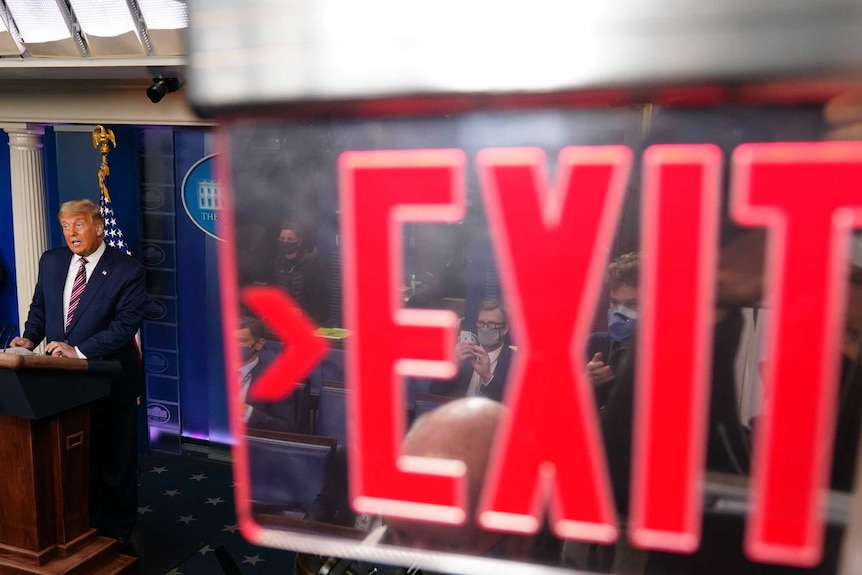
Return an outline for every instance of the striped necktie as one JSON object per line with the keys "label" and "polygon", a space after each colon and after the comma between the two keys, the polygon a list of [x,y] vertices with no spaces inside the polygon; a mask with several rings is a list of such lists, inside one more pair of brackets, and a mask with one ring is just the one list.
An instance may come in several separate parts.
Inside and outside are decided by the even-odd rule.
{"label": "striped necktie", "polygon": [[65,328],[67,334],[80,299],[80,297],[86,286],[86,270],[85,266],[88,262],[83,256],[80,260],[79,268],[74,280],[73,286],[70,298]]}

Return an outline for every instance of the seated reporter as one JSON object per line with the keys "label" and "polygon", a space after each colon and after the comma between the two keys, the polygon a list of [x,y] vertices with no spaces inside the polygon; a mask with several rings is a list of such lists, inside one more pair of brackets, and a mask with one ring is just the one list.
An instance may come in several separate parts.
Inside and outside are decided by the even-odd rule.
{"label": "seated reporter", "polygon": [[509,332],[506,311],[498,301],[487,300],[479,304],[476,326],[476,341],[459,341],[456,350],[456,357],[460,364],[457,377],[451,380],[431,382],[430,393],[454,397],[484,397],[498,401],[502,401],[513,354],[506,337]]}
{"label": "seated reporter", "polygon": [[262,402],[249,400],[247,396],[252,383],[268,368],[274,356],[272,353],[264,354],[266,347],[265,331],[261,321],[249,316],[242,316],[237,334],[237,343],[239,348],[240,366],[239,373],[241,398],[244,404],[243,417],[248,429],[284,432],[298,432],[295,410],[295,402],[292,396],[277,402]]}

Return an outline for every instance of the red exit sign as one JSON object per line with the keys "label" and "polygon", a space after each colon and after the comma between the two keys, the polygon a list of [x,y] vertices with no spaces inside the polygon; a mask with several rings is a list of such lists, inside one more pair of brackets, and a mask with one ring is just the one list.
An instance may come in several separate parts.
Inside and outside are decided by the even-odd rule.
{"label": "red exit sign", "polygon": [[[590,384],[583,376],[583,355],[632,162],[630,149],[621,146],[569,147],[559,153],[556,178],[549,184],[544,173],[545,155],[539,148],[481,150],[476,160],[494,250],[519,347],[504,399],[511,413],[499,432],[477,517],[486,529],[520,533],[536,533],[547,511],[552,530],[562,538],[610,543],[618,537],[616,514]],[[769,230],[766,296],[773,311],[766,338],[768,366],[764,379],[767,406],[754,445],[751,508],[745,543],[746,555],[758,561],[810,566],[822,556],[824,491],[828,486],[850,235],[862,216],[862,143],[743,144],[732,155],[730,210],[735,223]],[[350,496],[356,511],[457,525],[466,521],[466,482],[460,468],[401,458],[400,443],[406,429],[402,377],[454,377],[455,315],[447,311],[403,309],[399,290],[402,264],[401,224],[457,222],[464,216],[465,155],[459,150],[345,152],[340,159],[341,226],[346,328],[352,332],[347,351],[348,424],[351,437]],[[691,552],[699,547],[718,248],[722,152],[713,145],[662,145],[646,149],[642,179],[642,266],[629,534],[633,544],[648,549]],[[246,290],[244,298],[251,309],[267,310],[274,330],[293,345],[249,392],[257,399],[278,400],[291,392],[298,376],[320,358],[324,344],[315,343],[281,291],[261,288]]]}

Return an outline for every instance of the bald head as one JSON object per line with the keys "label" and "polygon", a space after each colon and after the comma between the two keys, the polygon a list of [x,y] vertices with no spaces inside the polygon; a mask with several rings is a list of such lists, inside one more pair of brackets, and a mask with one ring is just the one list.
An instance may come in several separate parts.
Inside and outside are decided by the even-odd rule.
{"label": "bald head", "polygon": [[498,425],[505,411],[504,405],[489,399],[474,397],[454,400],[421,417],[416,421],[404,440],[403,451],[405,455],[432,457],[461,460],[465,463],[470,486],[471,504],[475,505],[479,489],[482,483]]}
{"label": "bald head", "polygon": [[[403,455],[460,460],[465,463],[468,483],[468,510],[471,514],[477,504],[498,427],[506,410],[502,404],[485,398],[463,398],[454,400],[417,419],[405,438],[403,445]],[[456,527],[421,523],[388,517],[386,521],[396,537],[396,542],[407,546],[446,550],[478,550],[487,549],[500,539],[500,533],[485,532],[477,528],[471,515],[464,526]]]}

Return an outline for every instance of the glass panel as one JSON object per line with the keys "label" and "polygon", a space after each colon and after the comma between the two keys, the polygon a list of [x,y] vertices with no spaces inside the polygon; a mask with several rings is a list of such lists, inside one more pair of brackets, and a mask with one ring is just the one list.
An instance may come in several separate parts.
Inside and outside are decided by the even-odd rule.
{"label": "glass panel", "polygon": [[[824,162],[862,164],[859,146],[843,143],[860,99],[840,88],[820,87],[792,100],[777,100],[791,89],[740,90],[702,104],[701,93],[671,90],[637,104],[612,99],[581,106],[550,98],[540,106],[411,116],[226,121],[221,132],[230,184],[221,232],[231,248],[221,251],[226,329],[240,340],[228,368],[254,365],[228,385],[234,422],[248,433],[237,447],[240,511],[261,526],[260,543],[328,554],[335,544],[357,574],[388,563],[462,573],[500,572],[492,558],[570,570],[633,573],[756,573],[763,563],[791,563],[836,573],[856,458],[862,387],[858,362],[858,272],[845,250],[831,253],[815,214],[830,196],[855,204],[845,182],[862,182],[860,168],[847,167],[846,177],[794,184]],[[751,507],[752,494],[794,493],[820,503],[819,490],[805,487],[804,474],[752,475],[768,451],[778,462],[805,461],[814,467],[834,447],[819,469],[829,496],[812,530],[824,538],[822,556],[771,552],[743,542],[754,512],[776,513]],[[805,252],[785,271],[821,296],[780,302],[779,285],[776,226],[741,207],[747,202],[783,202],[782,189],[804,207],[796,216]],[[799,345],[828,376],[797,377],[774,367],[796,365],[790,345]],[[816,414],[810,401],[771,407],[808,392],[832,398]],[[778,510],[791,522],[804,512],[786,497]],[[802,460],[801,425],[811,425],[812,448]],[[823,314],[835,321],[826,340],[814,333]],[[455,487],[465,490],[464,517],[457,513]],[[654,527],[664,516],[680,522],[672,530]],[[770,442],[765,426],[794,440]],[[314,327],[324,349],[301,336]],[[798,177],[762,184],[799,168]],[[795,159],[775,172],[768,167],[789,157]],[[655,517],[648,501],[666,501]],[[462,461],[464,466],[434,462],[430,457]],[[320,535],[311,546],[296,534]],[[462,484],[449,479],[467,470]]]}

